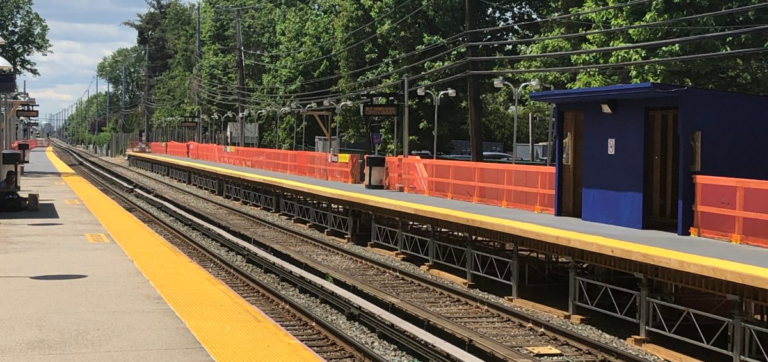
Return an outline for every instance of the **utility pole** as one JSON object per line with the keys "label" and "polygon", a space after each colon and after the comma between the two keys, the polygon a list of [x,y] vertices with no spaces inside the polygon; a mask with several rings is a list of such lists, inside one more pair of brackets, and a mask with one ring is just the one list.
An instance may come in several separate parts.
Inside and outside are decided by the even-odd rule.
{"label": "utility pole", "polygon": [[149,53],[149,43],[147,43],[145,47],[145,56],[146,60],[145,73],[144,101],[144,115],[145,113],[144,122],[144,132],[145,142],[150,142],[151,140],[149,132],[149,83],[150,77],[149,70],[150,72]]}
{"label": "utility pole", "polygon": [[[483,161],[483,147],[481,117],[482,115],[482,105],[480,95],[480,89],[479,81],[476,75],[468,74],[468,85],[469,123],[472,161]],[[476,28],[478,15],[477,8],[477,1],[473,0],[465,0],[465,24],[467,35],[467,42],[470,43],[476,42],[477,33],[473,31]],[[470,59],[476,56],[477,46],[467,46],[467,55]],[[468,65],[469,72],[476,70],[476,63],[469,60]]]}
{"label": "utility pole", "polygon": [[[241,12],[238,8],[236,11],[236,35],[237,57],[238,83],[238,111],[239,133],[239,146],[244,147],[245,145],[245,128],[243,102],[244,98],[243,94],[244,86],[244,59],[242,37]],[[279,130],[275,131],[279,133]]]}
{"label": "utility pole", "polygon": [[122,133],[125,126],[125,111],[124,107],[125,95],[125,64],[124,62],[122,66],[121,89],[120,95],[121,117],[120,125],[119,129],[120,133]]}
{"label": "utility pole", "polygon": [[201,79],[202,81],[202,76],[199,71],[199,62],[198,60],[201,56],[201,43],[200,30],[201,16],[200,18],[201,6],[198,2],[197,9],[197,18],[196,41],[196,54],[195,61],[197,65],[195,69],[198,75],[197,84],[196,95],[195,99],[197,110],[197,119],[198,123],[197,125],[196,134],[197,142],[202,142],[202,110],[200,104],[200,89],[203,85]]}
{"label": "utility pole", "polygon": [[107,82],[106,101],[105,120],[105,126],[108,126],[109,119],[110,113],[110,84],[108,80]]}
{"label": "utility pole", "polygon": [[94,135],[98,135],[99,112],[99,97],[98,84],[99,78],[97,74],[96,78],[95,85],[96,94],[96,98],[95,103],[96,101],[95,110],[95,120]]}
{"label": "utility pole", "polygon": [[[84,120],[86,121],[89,128],[90,126],[90,121],[89,117],[90,117],[89,111],[90,99],[90,83],[86,93],[85,110]],[[86,127],[86,131],[85,134],[89,134],[90,129],[89,131]]]}
{"label": "utility pole", "polygon": [[407,159],[409,152],[409,109],[408,105],[409,99],[409,82],[408,77],[406,74],[403,79],[404,85],[404,93],[403,126],[403,157]]}

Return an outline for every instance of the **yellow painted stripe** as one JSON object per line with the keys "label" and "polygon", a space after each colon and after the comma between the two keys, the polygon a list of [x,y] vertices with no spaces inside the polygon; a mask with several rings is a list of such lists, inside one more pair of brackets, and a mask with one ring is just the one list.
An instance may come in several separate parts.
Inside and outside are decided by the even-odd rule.
{"label": "yellow painted stripe", "polygon": [[89,243],[109,243],[109,240],[105,234],[101,233],[88,233],[90,234],[85,234],[85,236]]}
{"label": "yellow painted stripe", "polygon": [[75,173],[48,148],[47,155],[67,183],[141,271],[216,361],[312,361],[321,359],[305,346],[217,279],[196,264],[111,199]]}
{"label": "yellow painted stripe", "polygon": [[377,207],[382,207],[402,212],[420,215],[521,236],[640,262],[762,288],[768,288],[768,268],[761,267],[650,246],[594,235],[570,231],[529,223],[510,220],[390,199],[287,180],[213,166],[147,154],[131,153],[133,157],[145,158],[242,178],[296,190]]}

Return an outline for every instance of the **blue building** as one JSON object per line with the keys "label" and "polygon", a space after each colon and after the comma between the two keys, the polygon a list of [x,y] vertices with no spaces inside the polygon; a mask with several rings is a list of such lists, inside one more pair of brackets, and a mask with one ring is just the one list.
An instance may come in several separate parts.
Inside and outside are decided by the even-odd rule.
{"label": "blue building", "polygon": [[693,222],[693,205],[695,193],[693,178],[694,174],[753,179],[768,179],[768,168],[765,143],[768,139],[768,97],[653,83],[538,92],[531,95],[531,100],[556,103],[556,152],[557,182],[555,215],[579,217],[587,221],[637,228],[668,230],[686,236]]}

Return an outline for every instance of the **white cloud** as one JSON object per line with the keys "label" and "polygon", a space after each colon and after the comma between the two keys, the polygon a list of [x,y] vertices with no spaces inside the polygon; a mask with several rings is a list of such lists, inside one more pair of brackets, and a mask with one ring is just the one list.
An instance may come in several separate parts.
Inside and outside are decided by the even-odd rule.
{"label": "white cloud", "polygon": [[77,39],[81,42],[89,43],[92,42],[117,41],[124,41],[126,42],[135,40],[135,32],[133,29],[117,24],[81,23],[73,22],[51,21],[46,21],[50,28],[49,35],[51,38],[64,39]]}
{"label": "white cloud", "polygon": [[[136,33],[133,29],[120,25],[122,21],[135,17],[135,13],[145,12],[143,0],[41,0],[36,2],[35,8],[44,17],[50,27],[49,37],[51,41],[53,53],[45,57],[37,55],[31,58],[36,62],[40,76],[34,78],[26,76],[19,78],[19,87],[23,79],[28,81],[27,90],[39,103],[41,116],[56,113],[69,106],[82,96],[95,74],[96,68],[101,59],[122,47],[130,47],[135,43]],[[95,87],[91,85],[91,93],[95,92]]]}

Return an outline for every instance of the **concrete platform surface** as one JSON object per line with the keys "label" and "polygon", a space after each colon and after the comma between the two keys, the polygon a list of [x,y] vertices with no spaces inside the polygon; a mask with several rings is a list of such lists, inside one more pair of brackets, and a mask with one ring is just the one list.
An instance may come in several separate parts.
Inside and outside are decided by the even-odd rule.
{"label": "concrete platform surface", "polygon": [[21,181],[22,197],[31,192],[40,193],[41,208],[39,212],[0,213],[0,361],[208,361],[213,359],[174,312],[63,180],[46,156],[45,149],[34,149]]}

